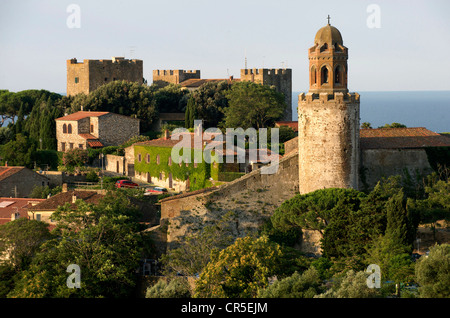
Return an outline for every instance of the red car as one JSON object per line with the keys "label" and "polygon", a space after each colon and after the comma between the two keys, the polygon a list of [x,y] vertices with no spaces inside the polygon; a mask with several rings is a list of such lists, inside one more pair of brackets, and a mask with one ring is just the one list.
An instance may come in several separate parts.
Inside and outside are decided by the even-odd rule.
{"label": "red car", "polygon": [[129,180],[119,180],[115,182],[115,187],[120,188],[135,188],[139,187],[139,185]]}

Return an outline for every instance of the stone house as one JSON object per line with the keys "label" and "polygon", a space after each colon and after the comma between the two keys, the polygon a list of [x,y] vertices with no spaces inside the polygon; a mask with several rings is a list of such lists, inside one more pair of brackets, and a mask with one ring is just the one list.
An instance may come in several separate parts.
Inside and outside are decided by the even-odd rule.
{"label": "stone house", "polygon": [[46,200],[44,199],[17,198],[12,198],[0,197],[0,225],[10,222],[19,218],[28,218],[28,209],[33,206],[42,202]]}
{"label": "stone house", "polygon": [[20,197],[24,198],[29,197],[32,191],[35,186],[48,186],[49,182],[48,178],[42,175],[37,173],[32,170],[25,167],[19,166],[0,166],[0,197]]}
{"label": "stone house", "polygon": [[79,148],[79,149],[96,148],[107,146],[117,146],[124,143],[134,136],[138,136],[140,132],[139,128],[140,120],[138,119],[108,112],[80,111],[75,113],[61,117],[56,119],[56,129],[57,145],[58,151],[64,152],[70,149]]}
{"label": "stone house", "polygon": [[31,206],[28,210],[28,218],[30,219],[42,221],[48,223],[52,228],[57,224],[51,219],[52,214],[56,211],[59,206],[63,206],[67,203],[71,204],[72,208],[76,208],[75,202],[80,199],[90,204],[97,204],[105,195],[99,193],[95,191],[64,191],[49,198],[35,205]]}

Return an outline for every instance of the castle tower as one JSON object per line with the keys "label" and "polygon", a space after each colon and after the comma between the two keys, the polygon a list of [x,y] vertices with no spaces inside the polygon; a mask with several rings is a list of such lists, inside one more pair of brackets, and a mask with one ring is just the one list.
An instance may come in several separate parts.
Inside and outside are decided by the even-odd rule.
{"label": "castle tower", "polygon": [[298,109],[299,159],[300,194],[306,193],[325,188],[353,188],[358,189],[359,171],[359,140],[360,104],[359,93],[348,93],[347,82],[347,69],[348,50],[343,44],[342,36],[338,29],[329,24],[322,28],[316,34],[313,47],[309,48],[309,73],[310,85],[308,94],[299,94]]}
{"label": "castle tower", "polygon": [[285,68],[281,69],[255,69],[240,69],[240,81],[249,81],[257,83],[264,85],[273,86],[277,92],[282,93],[285,98],[285,102],[287,106],[284,113],[282,120],[285,121],[292,121],[292,69]]}

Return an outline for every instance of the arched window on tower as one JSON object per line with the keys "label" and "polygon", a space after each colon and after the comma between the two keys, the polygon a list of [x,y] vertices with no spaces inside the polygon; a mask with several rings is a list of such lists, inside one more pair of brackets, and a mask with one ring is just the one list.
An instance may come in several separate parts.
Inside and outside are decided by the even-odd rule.
{"label": "arched window on tower", "polygon": [[335,84],[342,84],[342,67],[339,65],[337,65],[335,69],[335,75],[334,73],[335,80]]}
{"label": "arched window on tower", "polygon": [[317,84],[317,71],[315,66],[312,66],[311,71],[311,84]]}
{"label": "arched window on tower", "polygon": [[322,52],[328,49],[328,44],[326,43],[320,48],[320,52]]}
{"label": "arched window on tower", "polygon": [[63,124],[63,133],[67,133],[67,125],[65,124]]}
{"label": "arched window on tower", "polygon": [[328,74],[329,72],[327,67],[325,66],[323,66],[321,70],[321,84],[325,84],[328,83],[328,78],[329,74]]}

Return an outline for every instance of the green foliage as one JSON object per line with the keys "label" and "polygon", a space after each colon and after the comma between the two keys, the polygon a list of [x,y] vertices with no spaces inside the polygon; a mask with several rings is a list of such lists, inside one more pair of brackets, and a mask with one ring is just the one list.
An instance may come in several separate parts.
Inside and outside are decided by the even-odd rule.
{"label": "green foliage", "polygon": [[[193,101],[193,110],[189,110],[189,122],[192,124],[191,129],[193,126],[193,119],[203,119],[205,128],[214,127],[219,127],[224,117],[224,112],[228,105],[227,91],[233,86],[226,81],[222,81],[220,82],[209,82],[204,84],[198,89],[190,93],[190,95]],[[188,106],[189,108],[189,101]]]}
{"label": "green foliage", "polygon": [[169,275],[180,274],[184,276],[191,276],[198,275],[208,263],[210,260],[211,253],[219,251],[225,248],[232,243],[231,227],[236,218],[232,213],[226,213],[216,224],[203,227],[200,231],[186,238],[181,242],[179,247],[169,250],[166,254],[162,256],[161,261],[163,263],[165,275]]}
{"label": "green foliage", "polygon": [[[209,179],[211,175],[211,165],[204,160],[202,150],[191,149],[190,156],[190,163],[185,163],[184,158],[181,164],[174,162],[169,164],[172,153],[172,148],[168,147],[157,147],[141,145],[137,145],[134,147],[135,155],[135,171],[143,173],[149,173],[154,178],[159,178],[161,173],[163,173],[163,177],[167,179],[171,173],[173,179],[184,181],[189,177],[190,183],[190,190],[195,190],[205,188],[212,185]],[[201,157],[201,161],[195,168],[194,161],[196,154]],[[183,153],[183,149],[180,149],[180,157],[185,158],[189,155],[187,153]],[[147,155],[149,155],[150,161],[147,163]],[[141,154],[141,163],[138,159]],[[159,155],[159,164],[156,162]]]}
{"label": "green foliage", "polygon": [[194,120],[197,119],[196,108],[196,106],[194,98],[191,96],[188,101],[185,113],[185,128],[189,129],[190,128],[194,128]]}
{"label": "green foliage", "polygon": [[20,218],[0,226],[0,255],[6,252],[9,253],[9,259],[8,261],[17,271],[26,269],[30,263],[34,255],[45,241],[51,238],[51,236],[46,223],[34,220],[29,220],[26,218]]}
{"label": "green foliage", "polygon": [[8,294],[14,287],[14,279],[16,272],[14,268],[11,264],[0,264],[0,298],[6,298]]}
{"label": "green foliage", "polygon": [[51,188],[48,186],[38,186],[36,185],[32,190],[32,191],[30,195],[31,198],[35,198],[46,199],[49,195],[53,196],[61,192],[62,191],[62,187],[61,186],[57,186],[53,188]]}
{"label": "green foliage", "polygon": [[368,288],[366,282],[367,274],[361,271],[357,272],[350,270],[343,274],[339,274],[334,276],[332,286],[324,293],[317,296],[317,298],[370,298],[379,297],[379,291],[375,288]]}
{"label": "green foliage", "polygon": [[86,175],[86,181],[89,182],[97,182],[99,181],[99,177],[97,173],[94,171],[93,170],[89,171]]}
{"label": "green foliage", "polygon": [[3,165],[6,161],[11,166],[25,166],[29,168],[33,168],[33,155],[36,149],[35,145],[31,141],[29,138],[24,135],[20,134],[16,134],[15,139],[10,141],[6,144],[1,146],[0,152],[2,159]]}
{"label": "green foliage", "polygon": [[194,297],[248,298],[249,297],[255,297],[260,289],[266,288],[269,284],[269,278],[276,274],[279,268],[281,262],[282,254],[280,246],[274,243],[270,242],[267,236],[257,238],[248,237],[236,239],[234,244],[217,253],[212,253],[211,260],[202,272],[196,283]]}
{"label": "green foliage", "polygon": [[230,182],[241,177],[245,175],[245,173],[239,172],[231,172],[217,171],[217,179],[213,178],[214,179],[219,181]]}
{"label": "green foliage", "polygon": [[364,129],[370,129],[372,128],[371,123],[367,122],[363,122],[361,125],[361,128]]}
{"label": "green foliage", "polygon": [[86,164],[88,159],[88,155],[87,150],[76,148],[66,151],[63,155],[63,165],[69,169],[77,167],[81,167],[85,165]]}
{"label": "green foliage", "polygon": [[246,81],[234,83],[226,95],[228,99],[229,106],[224,109],[224,127],[232,128],[236,128],[240,127],[244,129],[251,127],[257,128],[272,127],[274,122],[282,117],[286,107],[283,94],[276,92],[273,88],[263,85]]}
{"label": "green foliage", "polygon": [[391,124],[386,124],[383,126],[377,127],[380,128],[407,128],[407,126],[406,125],[394,122]]}
{"label": "green foliage", "polygon": [[190,287],[188,282],[186,278],[182,277],[171,278],[170,282],[160,279],[156,284],[151,287],[147,289],[146,298],[190,298],[191,294]]}
{"label": "green foliage", "polygon": [[[80,200],[76,202],[76,209],[72,210],[70,203],[60,208],[51,216],[58,223],[53,233],[57,238],[46,241],[33,259],[28,269],[20,273],[14,289],[8,296],[13,297],[84,297],[88,298],[99,297],[125,297],[130,296],[136,283],[134,271],[137,267],[142,251],[142,245],[143,236],[139,233],[142,229],[137,222],[136,209],[125,195],[118,193],[110,193],[96,206],[90,205]],[[69,289],[66,285],[67,276],[66,269],[69,264],[76,264],[80,266],[81,272],[81,288]]]}
{"label": "green foliage", "polygon": [[312,298],[321,292],[321,287],[322,283],[317,270],[313,267],[300,274],[301,273],[296,272],[291,276],[275,282],[265,289],[259,290],[258,295],[259,298]]}
{"label": "green foliage", "polygon": [[415,268],[415,272],[418,284],[420,285],[419,290],[419,295],[423,298],[450,298],[450,244],[443,244],[441,245],[437,245],[430,249],[428,257],[421,257],[417,262]]}

